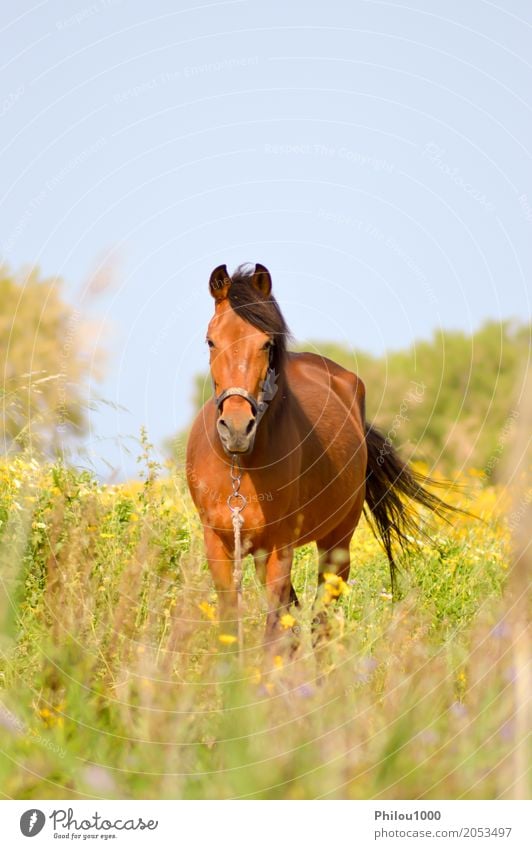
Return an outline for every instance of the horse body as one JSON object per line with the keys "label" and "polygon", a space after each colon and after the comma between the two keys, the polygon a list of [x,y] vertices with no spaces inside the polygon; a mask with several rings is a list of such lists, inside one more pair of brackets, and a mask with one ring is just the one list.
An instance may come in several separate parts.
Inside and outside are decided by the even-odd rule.
{"label": "horse body", "polygon": [[365,387],[357,376],[329,360],[309,353],[290,356],[289,383],[293,390],[297,410],[295,417],[299,424],[297,438],[301,448],[301,461],[299,470],[297,500],[301,518],[301,526],[297,539],[298,545],[320,540],[350,520],[354,531],[364,504],[367,458],[364,430],[364,407]]}
{"label": "horse body", "polygon": [[[253,554],[269,551],[273,539],[277,546],[297,546],[315,541],[329,534],[352,517],[353,531],[360,516],[364,500],[367,456],[363,424],[364,386],[357,376],[326,359],[309,353],[289,355],[284,379],[275,402],[281,410],[270,409],[257,436],[252,456],[241,459],[243,473],[241,488],[248,502],[244,515],[243,538],[246,550]],[[191,430],[187,467],[195,470],[201,457],[204,468],[201,480],[189,472],[189,483],[193,499],[205,525],[219,534],[230,551],[233,543],[233,531],[227,499],[231,491],[230,459],[220,446],[216,431],[217,409],[211,398],[197,416]],[[216,491],[204,484],[205,480],[216,481]]]}
{"label": "horse body", "polygon": [[228,499],[232,491],[231,466],[237,457],[241,471],[240,492],[248,500],[242,514],[243,553],[252,553],[259,575],[266,585],[268,604],[266,641],[272,645],[280,638],[279,619],[297,599],[290,578],[294,548],[307,543],[318,542],[320,584],[329,571],[346,580],[350,569],[349,545],[366,501],[389,562],[394,590],[393,539],[405,547],[413,534],[420,535],[417,515],[402,499],[403,495],[442,515],[450,508],[420,485],[427,480],[405,465],[380,433],[365,421],[365,386],[356,375],[328,359],[309,353],[290,353],[285,349],[288,330],[272,293],[269,272],[259,264],[252,273],[238,269],[231,279],[225,266],[220,266],[211,274],[210,287],[216,308],[207,333],[215,397],[207,402],[194,421],[187,446],[187,474],[189,487],[203,524],[207,559],[219,597],[222,627],[231,628],[236,622],[237,594],[233,579],[234,532]]}

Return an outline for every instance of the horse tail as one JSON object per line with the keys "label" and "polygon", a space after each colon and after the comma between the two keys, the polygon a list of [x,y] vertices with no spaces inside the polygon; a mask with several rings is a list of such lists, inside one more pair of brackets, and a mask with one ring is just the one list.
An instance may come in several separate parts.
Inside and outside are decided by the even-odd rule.
{"label": "horse tail", "polygon": [[387,555],[390,567],[392,597],[396,598],[396,579],[397,567],[394,559],[393,546],[395,542],[402,551],[412,546],[412,543],[421,536],[427,537],[421,526],[420,518],[414,506],[416,502],[443,519],[449,522],[449,515],[455,512],[471,516],[468,512],[450,505],[425,488],[428,485],[439,487],[449,487],[449,482],[436,481],[415,471],[409,464],[403,462],[397,452],[379,431],[372,424],[366,424],[365,433],[368,456],[366,476],[366,492],[365,499],[370,512],[364,511],[375,536],[381,543]]}

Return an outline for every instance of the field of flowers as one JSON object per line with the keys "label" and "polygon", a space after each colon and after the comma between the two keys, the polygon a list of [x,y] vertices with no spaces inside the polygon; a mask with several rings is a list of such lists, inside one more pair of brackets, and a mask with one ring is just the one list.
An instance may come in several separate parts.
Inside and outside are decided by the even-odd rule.
{"label": "field of flowers", "polygon": [[88,473],[20,456],[0,466],[0,785],[4,798],[480,798],[511,797],[515,792],[518,740],[515,643],[504,593],[510,562],[507,494],[502,487],[488,486],[477,472],[462,476],[463,488],[446,497],[476,513],[482,521],[459,516],[449,525],[424,517],[431,537],[401,561],[401,601],[391,605],[387,560],[364,522],[355,534],[351,578],[330,608],[333,636],[328,647],[317,659],[310,647],[309,626],[318,565],[313,546],[298,550],[295,565],[295,585],[304,606],[297,613],[303,644],[292,660],[277,656],[273,670],[264,672],[261,647],[265,603],[250,563],[246,566],[244,599],[246,650],[242,669],[236,664],[234,646],[218,629],[216,601],[203,552],[200,526],[179,471],[163,476],[148,457],[143,479],[126,485],[101,485]]}

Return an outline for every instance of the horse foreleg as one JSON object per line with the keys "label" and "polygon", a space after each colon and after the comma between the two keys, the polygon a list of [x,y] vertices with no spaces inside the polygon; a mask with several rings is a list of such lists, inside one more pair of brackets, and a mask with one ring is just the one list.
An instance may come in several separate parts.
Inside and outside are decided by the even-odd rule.
{"label": "horse foreleg", "polygon": [[233,563],[232,558],[219,536],[211,528],[204,528],[204,536],[206,553],[209,567],[218,596],[219,606],[219,620],[222,633],[228,633],[232,635],[237,635],[237,594],[233,579]]}
{"label": "horse foreleg", "polygon": [[291,583],[291,574],[293,551],[291,546],[275,548],[269,554],[266,561],[265,578],[268,608],[265,636],[265,643],[269,650],[273,652],[278,650],[284,637],[289,636],[291,645],[294,643],[294,633],[290,625],[284,628],[281,619],[288,611],[290,606],[297,603],[297,597]]}
{"label": "horse foreleg", "polygon": [[[253,555],[254,559],[256,574],[261,583],[265,588],[266,584],[266,573],[268,557],[268,552],[259,550],[258,552]],[[291,582],[290,587],[290,605],[294,605],[296,607],[301,607],[295,590]]]}

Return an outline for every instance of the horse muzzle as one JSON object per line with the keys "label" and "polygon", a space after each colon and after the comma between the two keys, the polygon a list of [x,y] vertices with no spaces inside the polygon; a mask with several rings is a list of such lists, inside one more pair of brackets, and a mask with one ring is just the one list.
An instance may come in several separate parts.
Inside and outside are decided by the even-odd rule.
{"label": "horse muzzle", "polygon": [[253,448],[257,429],[257,420],[255,416],[250,417],[248,421],[242,424],[241,422],[236,423],[230,415],[223,415],[218,418],[216,427],[224,450],[229,454],[249,454]]}
{"label": "horse muzzle", "polygon": [[[277,390],[277,376],[274,369],[269,368],[266,377],[262,383],[261,389],[257,398],[241,387],[233,386],[226,389],[214,398],[219,415],[216,426],[224,449],[228,454],[247,454],[252,451],[258,426]],[[248,402],[251,414],[246,417],[237,416],[234,411],[224,411],[223,407],[225,400],[236,396]]]}

